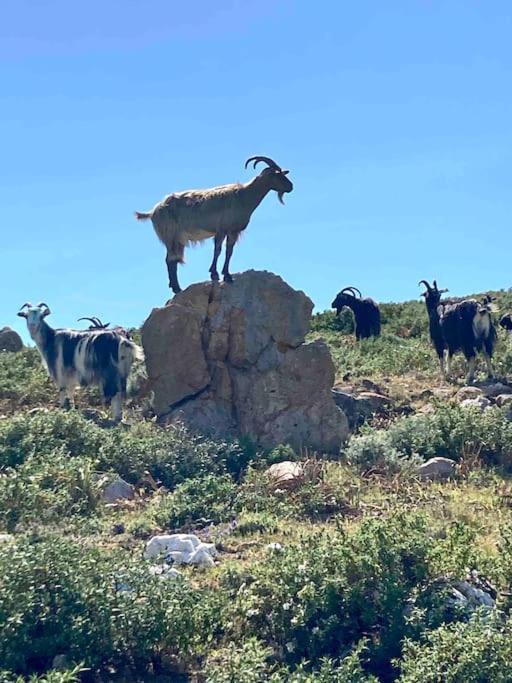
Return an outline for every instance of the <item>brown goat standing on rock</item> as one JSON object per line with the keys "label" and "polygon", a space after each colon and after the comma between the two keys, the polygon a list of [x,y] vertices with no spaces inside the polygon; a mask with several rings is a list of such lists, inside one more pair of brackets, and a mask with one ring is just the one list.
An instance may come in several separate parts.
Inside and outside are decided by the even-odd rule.
{"label": "brown goat standing on rock", "polygon": [[218,281],[217,262],[224,241],[226,238],[226,257],[222,272],[225,282],[232,282],[232,277],[229,272],[229,265],[233,249],[241,233],[247,226],[253,212],[270,190],[277,191],[279,201],[283,203],[283,194],[293,191],[293,183],[286,177],[289,171],[281,169],[271,158],[263,156],[256,156],[248,159],[245,164],[245,169],[250,162],[254,162],[253,169],[260,162],[268,164],[261,173],[245,184],[230,184],[203,190],[190,190],[169,195],[149,212],[134,212],[138,220],[151,219],[155,232],[167,249],[166,260],[169,278],[169,285],[175,294],[181,291],[177,276],[177,265],[184,262],[184,250],[189,244],[200,242],[210,237],[214,237],[214,257],[209,271],[213,281]]}

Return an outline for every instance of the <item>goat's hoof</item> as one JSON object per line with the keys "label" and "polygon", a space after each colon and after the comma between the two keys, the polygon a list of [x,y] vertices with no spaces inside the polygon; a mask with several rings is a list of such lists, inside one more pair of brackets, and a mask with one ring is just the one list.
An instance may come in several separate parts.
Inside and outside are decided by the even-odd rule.
{"label": "goat's hoof", "polygon": [[218,282],[219,280],[219,276],[218,272],[214,271],[216,272],[211,272],[211,280],[214,282]]}
{"label": "goat's hoof", "polygon": [[227,283],[233,283],[233,277],[228,273],[226,274],[224,274],[223,281]]}

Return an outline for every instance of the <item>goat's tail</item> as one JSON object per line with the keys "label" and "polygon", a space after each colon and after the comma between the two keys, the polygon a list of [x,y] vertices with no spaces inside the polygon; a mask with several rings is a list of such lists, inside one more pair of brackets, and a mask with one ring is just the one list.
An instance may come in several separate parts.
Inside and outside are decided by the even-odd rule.
{"label": "goat's tail", "polygon": [[147,220],[151,218],[152,216],[152,212],[141,212],[135,211],[134,214],[137,220]]}

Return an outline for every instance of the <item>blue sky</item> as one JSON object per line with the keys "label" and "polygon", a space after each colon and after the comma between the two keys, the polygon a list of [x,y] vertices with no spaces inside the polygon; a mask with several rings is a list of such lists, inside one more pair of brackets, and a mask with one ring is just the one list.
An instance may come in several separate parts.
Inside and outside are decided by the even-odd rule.
{"label": "blue sky", "polygon": [[[24,301],[47,301],[55,325],[72,326],[80,316],[93,314],[119,324],[136,325],[169,297],[163,249],[148,223],[135,222],[132,211],[148,209],[170,192],[250,179],[242,162],[252,154],[267,154],[289,169],[295,188],[282,207],[273,193],[262,202],[233,255],[232,272],[253,268],[273,271],[310,296],[319,310],[326,309],[341,286],[354,285],[381,301],[416,298],[418,279],[435,277],[455,294],[511,286],[512,87],[512,6],[504,1],[362,0],[355,2],[295,0],[151,0],[68,1],[4,0],[0,6],[0,183],[2,228],[0,322],[23,330],[23,321],[14,315]],[[206,279],[213,247],[210,241],[187,253],[187,264],[179,270],[182,286]]]}

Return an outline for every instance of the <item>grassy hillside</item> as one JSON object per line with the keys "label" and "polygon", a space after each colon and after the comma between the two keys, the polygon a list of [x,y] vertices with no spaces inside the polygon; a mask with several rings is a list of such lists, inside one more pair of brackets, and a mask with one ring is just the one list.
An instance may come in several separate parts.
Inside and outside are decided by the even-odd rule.
{"label": "grassy hillside", "polygon": [[[370,379],[389,393],[398,409],[365,425],[349,441],[341,459],[333,460],[312,452],[295,453],[285,445],[270,452],[258,452],[251,444],[213,441],[178,428],[164,430],[156,426],[133,401],[127,426],[107,427],[95,392],[82,393],[75,413],[56,408],[56,394],[33,348],[18,354],[0,354],[0,533],[10,534],[0,548],[0,681],[44,680],[50,682],[132,680],[299,683],[399,681],[403,683],[512,681],[512,484],[512,423],[503,409],[462,408],[451,397],[459,386],[439,382],[437,362],[428,343],[426,314],[420,302],[384,305],[383,337],[355,345],[348,313],[337,319],[329,312],[315,316],[310,337],[324,337],[332,351],[340,385]],[[180,568],[182,576],[174,580],[151,575],[142,555],[145,541],[155,533],[189,530],[216,544],[221,554],[214,569]],[[494,585],[497,609],[475,611],[453,600],[450,583],[473,572],[474,580]],[[458,462],[456,478],[448,483],[419,482],[413,475],[415,464],[436,455],[448,456]],[[288,487],[272,485],[264,471],[269,464],[283,459],[306,460],[303,476]],[[99,495],[106,479],[116,474],[136,486],[136,500],[105,506]],[[512,380],[512,341],[501,334],[495,361],[499,376]],[[497,293],[499,308],[512,310],[512,293]],[[60,656],[61,671],[52,669],[53,658]]]}

